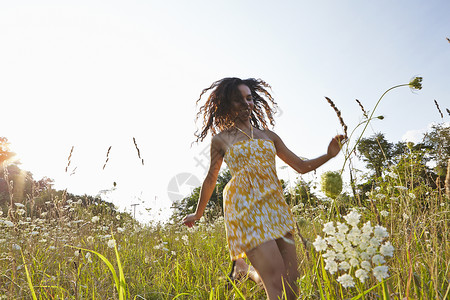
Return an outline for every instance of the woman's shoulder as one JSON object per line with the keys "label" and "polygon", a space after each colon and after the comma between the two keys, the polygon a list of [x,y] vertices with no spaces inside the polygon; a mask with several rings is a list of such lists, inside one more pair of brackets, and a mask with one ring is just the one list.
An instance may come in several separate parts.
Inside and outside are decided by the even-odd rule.
{"label": "woman's shoulder", "polygon": [[275,142],[279,140],[280,138],[276,133],[268,129],[261,129],[261,132],[265,135],[271,140],[275,143]]}

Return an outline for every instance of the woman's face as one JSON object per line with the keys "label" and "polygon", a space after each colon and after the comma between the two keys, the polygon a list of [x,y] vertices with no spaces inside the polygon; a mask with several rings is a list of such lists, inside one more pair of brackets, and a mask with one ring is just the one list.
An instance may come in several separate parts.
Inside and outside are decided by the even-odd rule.
{"label": "woman's face", "polygon": [[248,120],[250,117],[254,107],[253,97],[252,97],[250,88],[246,85],[242,84],[238,86],[238,88],[241,93],[242,99],[242,101],[238,101],[234,99],[233,99],[231,104],[232,106],[232,110],[237,114],[236,118],[243,120]]}

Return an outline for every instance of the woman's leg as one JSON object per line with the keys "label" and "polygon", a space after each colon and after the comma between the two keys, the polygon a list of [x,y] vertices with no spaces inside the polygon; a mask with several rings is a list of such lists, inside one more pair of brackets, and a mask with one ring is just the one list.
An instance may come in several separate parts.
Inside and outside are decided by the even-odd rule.
{"label": "woman's leg", "polygon": [[240,258],[236,260],[234,267],[233,273],[233,277],[237,279],[242,278],[246,276],[257,284],[262,284],[262,281],[259,275],[256,271],[253,266],[249,266],[245,261],[244,259]]}
{"label": "woman's leg", "polygon": [[287,274],[284,260],[276,241],[275,240],[271,240],[260,245],[245,253],[260,276],[267,295],[269,300],[275,300],[282,299],[283,291],[283,281]]}
{"label": "woman's leg", "polygon": [[299,293],[299,289],[297,286],[297,279],[299,278],[298,265],[297,255],[294,237],[291,233],[288,233],[283,240],[282,238],[276,240],[278,247],[283,258],[284,263],[287,273],[287,285],[286,290],[289,291],[289,295],[288,299],[297,299]]}

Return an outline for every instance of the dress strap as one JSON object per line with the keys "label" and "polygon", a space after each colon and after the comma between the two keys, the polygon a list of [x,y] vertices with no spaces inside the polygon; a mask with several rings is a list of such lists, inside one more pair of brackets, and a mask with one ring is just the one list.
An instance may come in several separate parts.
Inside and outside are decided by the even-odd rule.
{"label": "dress strap", "polygon": [[250,127],[251,131],[251,136],[250,136],[245,132],[236,126],[233,126],[245,135],[250,139],[253,139],[253,126]]}

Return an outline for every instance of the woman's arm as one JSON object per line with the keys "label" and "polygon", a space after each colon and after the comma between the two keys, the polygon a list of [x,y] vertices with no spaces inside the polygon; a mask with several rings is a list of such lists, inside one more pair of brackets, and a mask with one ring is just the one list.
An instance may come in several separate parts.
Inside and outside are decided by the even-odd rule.
{"label": "woman's arm", "polygon": [[185,216],[182,222],[189,227],[193,226],[196,220],[199,220],[203,214],[207,204],[214,190],[223,159],[222,142],[221,138],[217,135],[212,138],[210,154],[211,158],[210,167],[207,175],[202,184],[199,199],[197,206],[196,212],[192,214]]}
{"label": "woman's arm", "polygon": [[302,160],[290,150],[286,147],[284,143],[279,136],[274,133],[275,132],[267,131],[268,134],[274,143],[276,148],[277,154],[284,162],[290,166],[299,173],[303,174],[311,171],[316,169],[338,154],[345,139],[343,135],[338,135],[333,138],[328,146],[327,153],[321,156],[314,159],[308,160]]}

